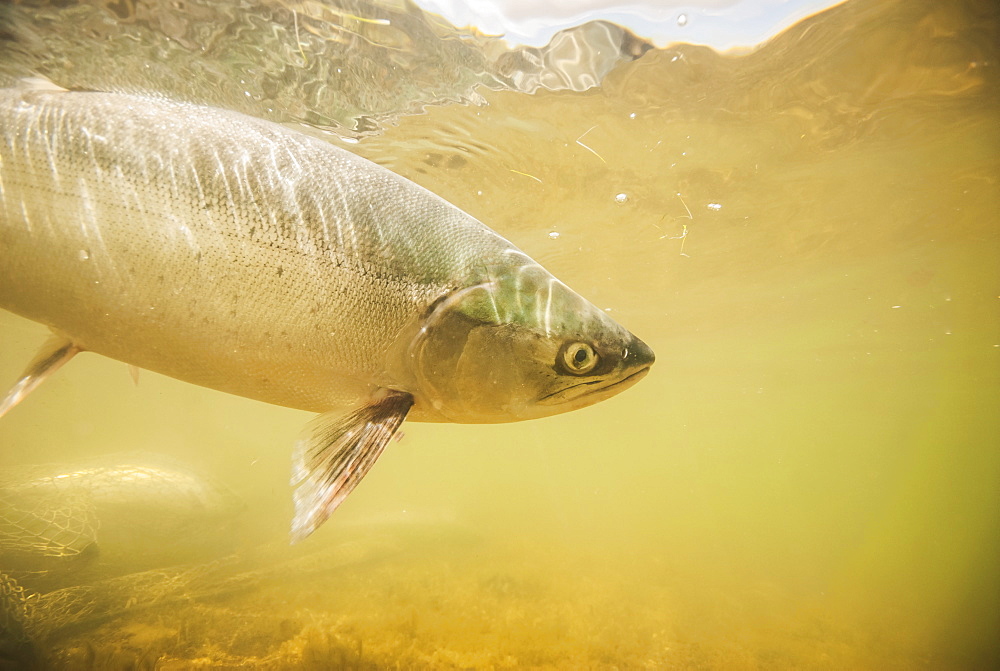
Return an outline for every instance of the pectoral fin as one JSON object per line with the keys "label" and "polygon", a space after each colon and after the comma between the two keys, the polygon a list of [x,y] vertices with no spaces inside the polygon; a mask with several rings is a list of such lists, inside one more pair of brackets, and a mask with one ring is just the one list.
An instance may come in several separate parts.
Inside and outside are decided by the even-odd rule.
{"label": "pectoral fin", "polygon": [[68,338],[58,334],[53,334],[42,346],[19,379],[0,402],[0,418],[16,405],[47,378],[80,351],[82,350]]}
{"label": "pectoral fin", "polygon": [[297,488],[294,493],[295,513],[291,531],[292,543],[300,541],[317,529],[343,501],[370,469],[405,418],[414,401],[411,395],[403,392],[384,390],[368,404],[345,415],[335,410],[320,415],[309,424],[296,444],[293,460],[293,475],[291,484]]}

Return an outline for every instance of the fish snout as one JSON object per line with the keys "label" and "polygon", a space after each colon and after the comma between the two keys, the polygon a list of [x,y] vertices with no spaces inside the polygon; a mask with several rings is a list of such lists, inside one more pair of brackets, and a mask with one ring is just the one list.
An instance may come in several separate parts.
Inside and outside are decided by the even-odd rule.
{"label": "fish snout", "polygon": [[640,370],[649,368],[655,361],[655,354],[649,346],[637,337],[632,335],[631,339],[623,349],[622,356],[622,365],[625,370]]}

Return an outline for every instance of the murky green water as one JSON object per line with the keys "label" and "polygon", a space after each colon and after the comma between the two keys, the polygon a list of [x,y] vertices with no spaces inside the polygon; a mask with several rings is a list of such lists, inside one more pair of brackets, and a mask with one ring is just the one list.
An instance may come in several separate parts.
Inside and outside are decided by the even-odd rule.
{"label": "murky green water", "polygon": [[[505,59],[472,55],[432,97],[443,104],[392,120],[409,101],[344,105],[321,125],[362,141],[345,145],[430,188],[494,227],[649,343],[658,355],[653,372],[635,388],[598,406],[546,420],[499,426],[408,425],[347,503],[308,542],[288,548],[290,447],[309,416],[142,373],[136,387],[122,363],[82,355],[0,422],[0,466],[72,461],[130,449],[161,453],[214,477],[247,502],[244,512],[221,526],[196,523],[152,545],[141,527],[99,540],[100,553],[36,579],[38,651],[56,668],[328,668],[981,669],[1000,664],[1000,312],[1000,134],[997,65],[1000,21],[992,2],[850,1],[791,29],[751,55],[723,57],[703,48],[678,46],[615,59],[600,88],[518,91]],[[13,381],[45,335],[43,328],[3,312],[0,380]],[[118,69],[80,63],[81,83],[97,76],[199,98],[198,80],[164,67],[141,85],[126,62]],[[228,82],[251,61],[285,61],[273,80],[293,83],[294,61],[327,72],[304,47],[225,63],[215,77]],[[404,54],[435,49],[432,34],[413,45],[402,38],[390,44],[412,80],[425,76]],[[274,119],[309,121],[327,93],[308,87],[302,111],[275,108]],[[490,53],[477,41],[448,43],[474,54]],[[73,77],[66,63],[47,62],[47,74]],[[19,68],[30,50],[8,60],[7,75]],[[295,94],[291,83],[262,104]],[[318,4],[297,8],[318,23]],[[287,34],[261,20],[263,35]],[[211,44],[240,41],[222,31]]]}

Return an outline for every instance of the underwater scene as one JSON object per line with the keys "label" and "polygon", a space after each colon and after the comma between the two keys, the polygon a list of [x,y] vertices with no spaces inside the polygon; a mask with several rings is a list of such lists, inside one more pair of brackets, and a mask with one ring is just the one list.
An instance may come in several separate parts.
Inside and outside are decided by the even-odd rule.
{"label": "underwater scene", "polygon": [[[309,537],[291,544],[293,445],[315,414],[212,390],[84,351],[0,419],[0,669],[825,669],[974,670],[1000,667],[1000,11],[993,0],[849,0],[802,19],[757,46],[720,51],[682,39],[663,45],[611,21],[588,21],[556,33],[543,47],[518,45],[401,2],[330,0],[26,0],[0,4],[0,89],[37,76],[66,89],[125,93],[197,103],[273,121],[360,155],[436,193],[506,238],[652,348],[657,361],[635,386],[589,407],[530,421],[475,424],[407,421],[351,496]],[[0,310],[0,395],[16,383],[50,333],[43,324]]]}

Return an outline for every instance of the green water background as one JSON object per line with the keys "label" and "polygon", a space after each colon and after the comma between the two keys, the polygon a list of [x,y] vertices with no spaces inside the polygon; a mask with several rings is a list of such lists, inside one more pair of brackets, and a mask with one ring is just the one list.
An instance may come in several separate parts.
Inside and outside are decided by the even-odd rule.
{"label": "green water background", "polygon": [[[307,544],[285,548],[291,503],[288,481],[290,446],[310,415],[217,393],[144,372],[134,386],[123,363],[82,355],[0,423],[1,464],[57,462],[130,448],[163,452],[217,476],[248,502],[234,551],[255,578],[242,590],[121,613],[56,639],[57,659],[158,660],[162,668],[248,663],[270,668],[331,664],[359,668],[452,668],[983,669],[1000,663],[1000,227],[997,10],[991,2],[873,2],[853,0],[798,25],[752,54],[721,56],[704,48],[676,45],[614,67],[598,89],[527,93],[479,88],[480,103],[433,106],[346,146],[424,185],[498,230],[649,343],[658,355],[653,372],[635,388],[593,408],[531,423],[491,426],[409,425],[342,509]],[[14,380],[45,334],[39,325],[1,314],[0,380]],[[281,568],[311,555],[319,566]],[[128,565],[128,548],[104,557]]]}

